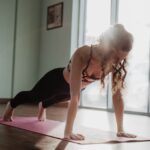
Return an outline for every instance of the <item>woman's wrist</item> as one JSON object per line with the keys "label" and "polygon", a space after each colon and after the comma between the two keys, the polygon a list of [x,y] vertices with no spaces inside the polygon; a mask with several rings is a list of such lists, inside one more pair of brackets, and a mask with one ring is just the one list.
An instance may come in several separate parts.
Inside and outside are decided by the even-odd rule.
{"label": "woman's wrist", "polygon": [[117,135],[121,135],[120,134],[124,133],[124,129],[122,128],[120,128],[119,130],[118,128]]}
{"label": "woman's wrist", "polygon": [[122,120],[118,121],[117,126],[117,132],[124,132],[124,129],[122,121],[120,121]]}
{"label": "woman's wrist", "polygon": [[124,133],[124,130],[120,130],[122,131],[117,131],[117,133]]}
{"label": "woman's wrist", "polygon": [[64,133],[64,138],[68,138],[69,139],[71,135],[71,133]]}
{"label": "woman's wrist", "polygon": [[65,130],[64,135],[65,136],[70,136],[72,132],[72,131]]}
{"label": "woman's wrist", "polygon": [[117,132],[124,132],[124,129],[122,128],[120,129],[118,129]]}

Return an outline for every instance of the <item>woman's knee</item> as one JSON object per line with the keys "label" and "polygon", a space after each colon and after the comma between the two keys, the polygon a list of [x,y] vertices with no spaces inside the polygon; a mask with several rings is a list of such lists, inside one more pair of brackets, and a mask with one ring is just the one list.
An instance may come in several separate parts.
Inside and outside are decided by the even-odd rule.
{"label": "woman's knee", "polygon": [[21,91],[23,92],[19,92],[15,97],[11,99],[10,104],[12,108],[16,108],[18,105],[30,102],[32,102],[32,99],[34,99],[34,94],[30,91]]}

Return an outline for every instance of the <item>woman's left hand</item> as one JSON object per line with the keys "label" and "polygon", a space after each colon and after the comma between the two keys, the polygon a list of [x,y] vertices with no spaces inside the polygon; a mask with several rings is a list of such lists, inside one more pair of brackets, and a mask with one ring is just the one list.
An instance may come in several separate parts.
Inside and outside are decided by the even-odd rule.
{"label": "woman's left hand", "polygon": [[117,136],[120,137],[132,138],[136,138],[137,136],[133,134],[131,134],[124,132],[119,132],[118,131]]}

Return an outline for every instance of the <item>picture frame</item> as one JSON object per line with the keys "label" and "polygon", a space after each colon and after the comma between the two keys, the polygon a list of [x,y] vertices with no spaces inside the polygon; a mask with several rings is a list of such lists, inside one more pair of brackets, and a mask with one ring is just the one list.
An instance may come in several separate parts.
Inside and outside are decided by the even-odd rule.
{"label": "picture frame", "polygon": [[63,2],[58,3],[53,5],[48,6],[47,11],[47,30],[52,30],[50,29],[58,28],[63,26]]}

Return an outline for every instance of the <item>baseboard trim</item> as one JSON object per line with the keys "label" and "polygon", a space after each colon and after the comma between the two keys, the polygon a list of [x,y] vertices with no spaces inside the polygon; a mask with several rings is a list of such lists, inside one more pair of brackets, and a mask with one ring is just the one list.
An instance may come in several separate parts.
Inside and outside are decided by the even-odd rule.
{"label": "baseboard trim", "polygon": [[6,104],[9,100],[10,102],[10,98],[0,98],[0,104]]}

